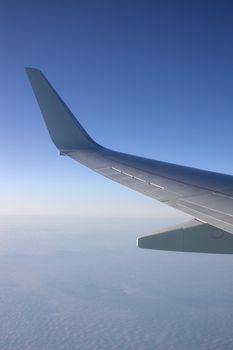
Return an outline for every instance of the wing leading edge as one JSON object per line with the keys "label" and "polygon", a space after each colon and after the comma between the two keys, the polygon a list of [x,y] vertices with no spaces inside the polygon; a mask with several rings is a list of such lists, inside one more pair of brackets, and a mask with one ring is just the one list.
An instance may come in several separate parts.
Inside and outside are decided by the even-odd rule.
{"label": "wing leading edge", "polygon": [[[165,250],[175,250],[222,253],[233,253],[233,243],[231,238],[233,231],[233,176],[227,175],[191,168],[130,155],[110,150],[96,143],[86,132],[41,72],[34,68],[27,68],[26,70],[49,133],[54,143],[61,153],[67,155],[98,173],[112,180],[150,197],[156,199],[199,219],[198,225],[194,224],[195,229],[190,230],[190,224],[182,228],[182,234],[186,232],[193,247],[184,245],[182,249],[176,249],[174,238],[178,228],[162,234],[172,245],[167,245]],[[158,234],[154,240],[147,240],[139,239],[139,247],[149,248],[148,241],[151,249],[163,249],[158,241]],[[213,242],[207,239],[208,235],[216,234],[217,229],[219,237],[224,237],[220,243],[216,243],[213,249]],[[201,240],[199,233],[203,236]]]}

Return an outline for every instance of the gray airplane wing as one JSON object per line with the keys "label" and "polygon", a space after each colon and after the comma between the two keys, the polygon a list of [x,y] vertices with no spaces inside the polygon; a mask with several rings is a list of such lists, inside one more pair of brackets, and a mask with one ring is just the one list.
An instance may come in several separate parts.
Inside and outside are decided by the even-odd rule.
{"label": "gray airplane wing", "polygon": [[86,132],[41,72],[34,68],[26,68],[27,73],[50,135],[56,147],[60,150],[60,154],[66,155],[88,167],[98,173],[112,180],[150,197],[165,203],[190,215],[194,218],[187,223],[138,239],[138,246],[143,248],[182,251],[218,253],[233,253],[233,176],[182,166],[122,153],[105,148],[95,142]]}

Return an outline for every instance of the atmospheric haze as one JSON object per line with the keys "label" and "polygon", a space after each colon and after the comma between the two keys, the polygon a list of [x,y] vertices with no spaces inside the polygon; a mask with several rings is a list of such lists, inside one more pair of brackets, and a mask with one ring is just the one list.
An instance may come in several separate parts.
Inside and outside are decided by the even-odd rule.
{"label": "atmospheric haze", "polygon": [[[7,217],[1,218],[0,249],[0,346],[1,350],[42,349],[68,350],[73,349],[89,350],[94,349],[169,349],[229,349],[233,347],[232,327],[233,321],[233,309],[232,256],[160,252],[137,249],[135,242],[136,238],[139,234],[151,233],[156,227],[168,224],[165,220],[151,219],[70,218],[26,218]],[[169,224],[175,223],[173,218]]]}

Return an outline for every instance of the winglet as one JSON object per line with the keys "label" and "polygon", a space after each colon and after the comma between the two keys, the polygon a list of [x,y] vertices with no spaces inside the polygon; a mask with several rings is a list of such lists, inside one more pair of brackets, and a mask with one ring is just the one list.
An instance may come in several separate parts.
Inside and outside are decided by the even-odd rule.
{"label": "winglet", "polygon": [[52,140],[58,149],[63,152],[80,149],[97,149],[103,148],[95,142],[87,133],[80,124],[45,77],[42,72],[35,68],[25,68],[41,111],[45,122]]}

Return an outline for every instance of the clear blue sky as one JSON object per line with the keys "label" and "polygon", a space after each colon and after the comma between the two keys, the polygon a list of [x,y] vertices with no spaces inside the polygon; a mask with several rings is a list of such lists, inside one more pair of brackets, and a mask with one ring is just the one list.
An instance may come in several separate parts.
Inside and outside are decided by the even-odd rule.
{"label": "clear blue sky", "polygon": [[114,149],[147,157],[233,174],[232,150],[233,146],[233,3],[229,1],[178,1],[126,1],[14,1],[2,2],[0,10],[0,43],[1,47],[0,72],[0,106],[1,124],[0,131],[1,163],[0,181],[1,185],[0,214],[33,214],[75,215],[174,216],[176,212],[149,199],[102,178],[67,158],[58,156],[55,148],[49,138],[24,71],[24,66],[33,66],[41,69],[92,137],[101,144]]}

